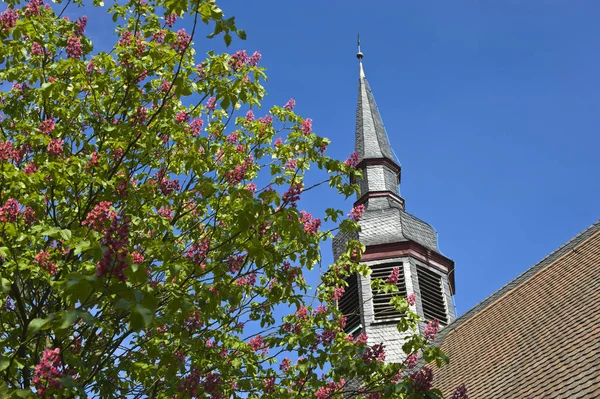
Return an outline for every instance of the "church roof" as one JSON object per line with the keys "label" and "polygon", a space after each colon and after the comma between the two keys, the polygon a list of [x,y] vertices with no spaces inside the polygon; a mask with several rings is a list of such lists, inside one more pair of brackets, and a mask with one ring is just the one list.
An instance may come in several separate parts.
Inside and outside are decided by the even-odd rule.
{"label": "church roof", "polygon": [[448,396],[456,386],[465,383],[471,398],[499,399],[510,398],[567,398],[571,399],[600,397],[600,220],[441,330],[435,341],[450,358],[450,364],[434,371],[434,385]]}

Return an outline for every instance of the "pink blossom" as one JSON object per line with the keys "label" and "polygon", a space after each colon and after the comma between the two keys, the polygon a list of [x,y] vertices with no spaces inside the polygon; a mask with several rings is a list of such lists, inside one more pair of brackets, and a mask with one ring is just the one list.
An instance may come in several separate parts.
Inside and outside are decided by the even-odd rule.
{"label": "pink blossom", "polygon": [[198,136],[201,132],[203,125],[203,120],[199,119],[195,119],[190,123],[190,127],[192,130],[191,134],[194,137]]}
{"label": "pink blossom", "polygon": [[321,220],[317,218],[312,218],[311,214],[305,211],[301,211],[301,217],[300,221],[304,226],[304,231],[311,235],[313,235],[317,233],[319,228],[321,224]]}
{"label": "pink blossom", "polygon": [[181,28],[177,33],[177,38],[174,44],[173,43],[173,47],[178,53],[182,53],[186,50],[189,45],[191,39],[190,35],[186,33],[185,29]]}
{"label": "pink blossom", "polygon": [[425,329],[424,334],[428,339],[434,339],[439,329],[439,322],[438,320],[434,318],[431,322],[428,323]]}
{"label": "pink blossom", "polygon": [[274,143],[274,146],[277,147],[283,144],[283,142],[282,138],[277,138]]}
{"label": "pink blossom", "polygon": [[273,393],[275,389],[275,378],[273,377],[268,377],[263,380],[264,388],[264,392],[268,394],[271,393]]}
{"label": "pink blossom", "polygon": [[354,168],[358,165],[359,161],[359,157],[358,153],[354,152],[353,153],[349,155],[351,156],[343,163],[345,164],[353,168]]}
{"label": "pink blossom", "polygon": [[263,350],[261,351],[265,354],[268,350],[268,347],[266,347],[263,337],[259,335],[256,335],[256,336],[250,339],[248,343],[253,351]]}
{"label": "pink blossom", "polygon": [[239,133],[235,132],[227,136],[226,141],[230,144],[236,144],[238,141],[239,137]]}
{"label": "pink blossom", "polygon": [[40,361],[35,367],[32,382],[39,396],[44,396],[47,388],[59,388],[63,385],[57,380],[64,376],[64,372],[61,371],[62,367],[60,356],[60,349],[45,349],[42,355],[42,359]]}
{"label": "pink blossom", "polygon": [[311,118],[307,118],[302,124],[301,129],[303,133],[303,134],[307,135],[311,133],[312,127],[312,120]]}
{"label": "pink blossom", "polygon": [[57,272],[58,266],[50,261],[50,255],[49,251],[41,251],[35,256],[34,261],[34,263],[39,266],[43,268],[47,271],[52,275],[53,275]]}
{"label": "pink blossom", "polygon": [[162,81],[159,87],[159,91],[162,93],[168,93],[171,87],[171,83],[169,81],[165,80],[163,81]]}
{"label": "pink blossom", "polygon": [[40,14],[42,10],[41,6],[44,5],[43,1],[41,0],[30,0],[25,8],[24,14],[27,16],[38,15]]}
{"label": "pink blossom", "polygon": [[87,24],[88,20],[87,16],[80,16],[75,23],[75,28],[77,35],[81,35],[80,36],[84,34],[85,28]]}
{"label": "pink blossom", "polygon": [[406,298],[407,301],[410,306],[414,306],[416,301],[416,295],[413,291],[413,293],[410,293]]}
{"label": "pink blossom", "polygon": [[15,151],[10,141],[2,142],[0,140],[0,161],[7,161],[13,157]]}
{"label": "pink blossom", "polygon": [[410,353],[404,361],[404,363],[407,369],[411,369],[415,367],[417,363],[418,359],[418,355],[415,353]]}
{"label": "pink blossom", "polygon": [[400,275],[400,271],[399,267],[394,267],[386,280],[387,283],[390,283],[395,285],[399,283],[398,282]]}
{"label": "pink blossom", "polygon": [[165,24],[170,28],[172,28],[176,21],[178,16],[177,15],[176,13],[171,13],[170,15],[166,16],[165,17]]}
{"label": "pink blossom", "polygon": [[94,230],[99,232],[103,230],[106,226],[106,221],[114,219],[117,216],[115,212],[111,210],[112,203],[107,201],[102,201],[91,210],[86,217],[86,218],[82,223],[82,225],[87,226]]}
{"label": "pink blossom", "polygon": [[246,276],[238,278],[235,282],[235,284],[241,287],[249,286],[251,287],[255,285],[256,283],[256,278],[257,278],[255,273],[251,273]]}
{"label": "pink blossom", "polygon": [[376,344],[370,347],[367,347],[363,353],[362,358],[364,362],[368,364],[374,361],[379,362],[383,362],[386,357],[383,343],[379,343],[381,344]]}
{"label": "pink blossom", "polygon": [[254,121],[255,117],[253,112],[250,110],[248,111],[247,112],[245,118],[247,122],[251,122]]}
{"label": "pink blossom", "polygon": [[272,121],[273,119],[271,115],[267,115],[267,116],[259,118],[258,122],[259,121],[262,125],[268,126],[272,124]]}
{"label": "pink blossom", "polygon": [[204,238],[198,242],[194,243],[186,252],[185,256],[189,259],[195,264],[203,268],[204,266],[205,259],[210,247],[210,241],[208,238]]}
{"label": "pink blossom", "polygon": [[127,246],[129,243],[129,220],[124,218],[117,218],[115,217],[105,232],[101,243],[104,248],[103,256],[96,266],[96,273],[99,278],[109,273],[113,276],[123,281],[127,279],[124,273],[125,269],[129,267]]}
{"label": "pink blossom", "polygon": [[82,44],[79,36],[73,34],[68,37],[66,50],[68,58],[79,59],[83,54]]}
{"label": "pink blossom", "polygon": [[52,139],[49,143],[47,148],[50,153],[58,156],[62,154],[64,141],[61,139]]}
{"label": "pink blossom", "polygon": [[226,178],[230,184],[235,185],[241,182],[245,177],[248,169],[252,166],[254,162],[254,158],[250,155],[242,164],[238,164],[234,169],[226,174]]}
{"label": "pink blossom", "polygon": [[247,63],[249,59],[249,58],[245,50],[240,50],[231,56],[229,63],[229,64],[232,68],[234,72],[236,72],[243,67],[243,65]]}
{"label": "pink blossom", "polygon": [[184,327],[187,329],[192,331],[197,329],[203,326],[203,324],[201,316],[201,312],[198,310],[194,310],[188,317],[184,323]]}
{"label": "pink blossom", "polygon": [[32,56],[40,56],[44,55],[44,49],[39,43],[35,42],[32,45],[31,50],[30,52]]}
{"label": "pink blossom", "polygon": [[343,296],[345,291],[345,288],[343,287],[336,287],[334,290],[333,300],[335,301],[339,301]]}
{"label": "pink blossom", "polygon": [[291,366],[291,359],[290,359],[286,357],[282,360],[280,367],[279,367],[282,371],[286,372],[288,371],[290,366]]}
{"label": "pink blossom", "polygon": [[147,70],[145,69],[139,74],[140,75],[136,78],[135,83],[140,83],[144,81],[147,77]]}
{"label": "pink blossom", "polygon": [[157,212],[158,214],[168,220],[172,220],[173,216],[171,207],[161,207]]}
{"label": "pink blossom", "polygon": [[152,35],[152,40],[158,43],[162,44],[164,41],[167,31],[163,29],[162,29],[155,31]]}
{"label": "pink blossom", "polygon": [[162,194],[166,196],[170,194],[175,191],[179,191],[181,187],[180,188],[180,183],[178,179],[174,179],[172,180],[166,175],[166,171],[164,169],[160,169],[155,175],[158,181],[159,187]]}
{"label": "pink blossom", "polygon": [[300,196],[302,192],[302,184],[300,183],[295,183],[297,184],[292,184],[288,190],[282,195],[282,199],[284,204],[288,204],[293,207],[296,207],[297,203],[300,199]]}
{"label": "pink blossom", "polygon": [[95,151],[91,153],[91,158],[86,165],[86,167],[93,167],[98,165],[99,163],[99,156],[97,152]]}
{"label": "pink blossom", "polygon": [[433,373],[431,369],[427,367],[423,367],[418,371],[409,375],[409,377],[413,382],[415,390],[419,392],[427,392],[432,388]]}
{"label": "pink blossom", "polygon": [[55,128],[55,122],[51,119],[47,119],[45,120],[39,124],[39,128],[40,132],[47,135],[51,133]]}
{"label": "pink blossom", "polygon": [[256,51],[250,56],[250,57],[247,63],[250,65],[255,66],[259,65],[258,64],[258,62],[261,58],[262,57],[260,52]]}
{"label": "pink blossom", "polygon": [[7,8],[7,9],[3,11],[0,15],[0,22],[1,30],[5,31],[14,28],[18,19],[18,10],[14,10],[11,8]]}
{"label": "pink blossom", "polygon": [[229,257],[227,261],[228,265],[229,272],[233,274],[237,273],[240,270],[244,263],[246,258],[245,255],[235,255],[237,256],[233,256]]}
{"label": "pink blossom", "polygon": [[465,384],[461,384],[456,388],[455,389],[450,399],[468,399],[468,393]]}
{"label": "pink blossom", "polygon": [[211,97],[207,100],[206,107],[207,109],[211,111],[212,111],[215,109],[216,103],[216,99],[215,97]]}
{"label": "pink blossom", "polygon": [[137,109],[136,114],[131,118],[133,124],[142,124],[146,122],[147,118],[148,111],[146,107],[139,106]]}
{"label": "pink blossom", "polygon": [[348,215],[348,216],[353,218],[353,220],[358,221],[361,219],[365,211],[365,206],[362,204],[355,206]]}
{"label": "pink blossom", "polygon": [[17,200],[13,198],[9,198],[4,205],[0,207],[0,222],[16,222],[17,218],[19,214],[19,208],[20,206]]}
{"label": "pink blossom", "polygon": [[292,98],[288,100],[288,101],[284,106],[285,109],[289,110],[293,110],[293,109],[295,106],[295,100]]}
{"label": "pink blossom", "polygon": [[182,381],[177,391],[187,393],[189,397],[197,397],[197,391],[199,387],[200,383],[201,375],[200,371],[195,368],[193,368],[190,372]]}
{"label": "pink blossom", "polygon": [[136,264],[141,264],[144,260],[144,256],[138,252],[136,251],[135,251],[131,253],[133,263]]}
{"label": "pink blossom", "polygon": [[338,397],[334,394],[342,392],[343,388],[345,384],[345,380],[340,378],[340,382],[336,382],[332,381],[325,386],[320,387],[315,393],[314,395],[316,399],[328,399],[334,397]]}
{"label": "pink blossom", "polygon": [[32,208],[28,206],[24,208],[23,213],[23,219],[26,224],[29,225],[33,224],[33,223],[37,218],[36,212],[35,212],[33,208]]}
{"label": "pink blossom", "polygon": [[301,306],[296,312],[296,317],[302,320],[306,320],[309,314],[309,310],[304,306]]}
{"label": "pink blossom", "polygon": [[295,159],[291,159],[285,164],[284,168],[287,169],[291,170],[295,170],[297,166],[297,160]]}
{"label": "pink blossom", "polygon": [[327,307],[323,305],[319,305],[314,311],[315,316],[318,315],[326,314],[328,313],[328,309]]}
{"label": "pink blossom", "polygon": [[176,115],[175,120],[178,124],[185,123],[183,122],[187,123],[188,122],[190,118],[187,112],[185,111],[181,111]]}
{"label": "pink blossom", "polygon": [[353,342],[358,345],[366,345],[368,342],[368,338],[367,334],[363,333],[360,333]]}

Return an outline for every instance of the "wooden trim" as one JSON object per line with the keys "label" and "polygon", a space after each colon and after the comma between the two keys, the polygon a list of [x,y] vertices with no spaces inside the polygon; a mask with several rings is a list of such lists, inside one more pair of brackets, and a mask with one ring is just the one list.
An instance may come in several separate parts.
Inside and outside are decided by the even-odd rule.
{"label": "wooden trim", "polygon": [[372,165],[385,165],[389,167],[395,171],[399,176],[401,172],[401,166],[397,165],[394,161],[384,157],[380,158],[366,158],[362,160],[358,163],[356,167],[361,169],[367,166]]}
{"label": "wooden trim", "polygon": [[405,206],[405,202],[403,198],[390,191],[369,191],[363,195],[355,202],[353,206],[355,207],[362,204],[366,203],[369,199],[374,198],[379,198],[389,196],[401,204],[403,210]]}
{"label": "wooden trim", "polygon": [[[454,261],[413,241],[404,241],[402,242],[367,246],[365,251],[362,256],[361,261],[364,262],[402,257],[410,256],[422,262],[435,269],[447,274],[452,294],[455,294]],[[439,265],[447,268],[443,270]]]}

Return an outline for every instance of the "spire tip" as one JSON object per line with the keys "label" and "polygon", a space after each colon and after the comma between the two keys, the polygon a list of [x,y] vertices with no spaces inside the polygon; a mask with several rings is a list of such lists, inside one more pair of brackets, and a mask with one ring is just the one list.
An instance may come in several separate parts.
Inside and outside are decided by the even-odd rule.
{"label": "spire tip", "polygon": [[358,34],[357,44],[358,50],[356,57],[360,60],[364,57],[364,55],[361,51],[360,46],[360,34]]}

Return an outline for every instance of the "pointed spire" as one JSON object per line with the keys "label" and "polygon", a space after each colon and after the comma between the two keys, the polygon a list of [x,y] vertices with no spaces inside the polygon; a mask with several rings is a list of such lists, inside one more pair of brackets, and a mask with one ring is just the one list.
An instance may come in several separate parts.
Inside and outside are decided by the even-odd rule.
{"label": "pointed spire", "polygon": [[364,56],[365,55],[361,52],[360,45],[360,34],[358,34],[357,44],[358,48],[358,51],[356,56],[359,60],[359,66],[360,70],[359,75],[360,78],[364,78],[365,76],[362,63],[362,59]]}
{"label": "pointed spire", "polygon": [[358,41],[358,50],[357,57],[359,60],[359,88],[357,112],[356,143],[356,150],[361,160],[386,158],[393,163],[397,165],[379,112],[363,69],[362,60],[364,56],[360,49],[360,35]]}

